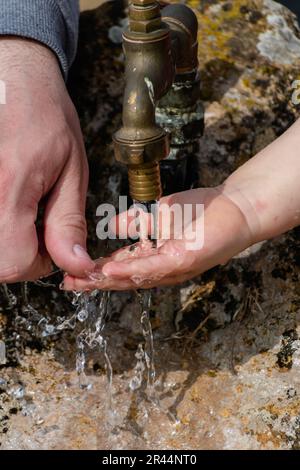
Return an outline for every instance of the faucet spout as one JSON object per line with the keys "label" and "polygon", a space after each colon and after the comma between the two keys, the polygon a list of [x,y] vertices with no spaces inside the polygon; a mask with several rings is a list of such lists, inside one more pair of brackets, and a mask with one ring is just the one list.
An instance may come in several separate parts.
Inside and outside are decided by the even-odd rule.
{"label": "faucet spout", "polygon": [[[195,24],[196,18],[190,9],[181,5],[174,5],[176,11],[166,9],[166,21],[162,21],[159,2],[151,0],[132,0],[129,10],[129,27],[123,36],[123,45],[126,58],[125,80],[126,82],[123,106],[123,126],[114,136],[114,144],[116,159],[128,166],[129,174],[129,186],[131,197],[135,200],[142,202],[154,201],[160,198],[162,191],[161,187],[159,162],[168,156],[170,151],[169,135],[156,121],[156,110],[158,102],[165,96],[172,87],[179,64],[181,72],[195,67],[195,54],[192,50],[195,45]],[[185,20],[182,24],[182,14]],[[184,55],[184,48],[188,49]]]}

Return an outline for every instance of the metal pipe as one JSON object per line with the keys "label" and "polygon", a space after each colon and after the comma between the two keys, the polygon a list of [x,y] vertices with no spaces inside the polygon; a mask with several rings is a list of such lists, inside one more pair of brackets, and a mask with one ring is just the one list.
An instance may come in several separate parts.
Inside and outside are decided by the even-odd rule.
{"label": "metal pipe", "polygon": [[160,178],[159,161],[169,156],[170,149],[170,140],[166,131],[157,123],[156,112],[157,104],[171,89],[178,76],[183,80],[196,80],[198,60],[197,53],[197,36],[198,26],[197,19],[192,10],[183,5],[171,5],[163,9],[163,18],[160,9],[159,2],[151,0],[133,0],[129,8],[129,27],[123,36],[123,43],[126,60],[125,78],[126,82],[123,107],[123,126],[114,136],[114,147],[117,160],[126,164],[129,170],[129,187],[131,196],[134,200],[145,202],[159,199],[162,191]]}

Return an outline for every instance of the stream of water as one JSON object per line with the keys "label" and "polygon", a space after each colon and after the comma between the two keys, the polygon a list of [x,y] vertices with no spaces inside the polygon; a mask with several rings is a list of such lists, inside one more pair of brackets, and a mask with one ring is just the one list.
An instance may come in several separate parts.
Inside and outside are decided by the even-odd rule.
{"label": "stream of water", "polygon": [[[85,373],[87,350],[97,348],[104,356],[108,387],[108,420],[113,429],[121,428],[122,424],[119,419],[117,410],[114,405],[113,394],[113,371],[107,348],[107,341],[104,335],[105,326],[108,319],[109,293],[96,291],[90,294],[74,294],[74,304],[76,308],[76,319],[84,323],[84,328],[77,337],[77,352],[76,367],[81,388],[88,390],[91,386]],[[155,390],[156,373],[155,368],[155,353],[153,335],[150,316],[152,301],[152,293],[150,289],[137,291],[138,300],[140,304],[140,322],[144,341],[138,345],[137,351],[135,356],[137,361],[129,385],[131,392],[136,395],[133,401],[138,407],[145,398],[160,408],[159,400]],[[152,215],[152,221],[151,234],[145,235],[146,241],[151,240],[152,249],[156,249],[157,245],[158,215],[158,202],[151,203],[142,205],[144,211]],[[142,206],[135,201],[134,206],[137,228],[140,228],[139,216]],[[141,250],[134,250],[128,249],[129,257],[139,256]],[[142,236],[140,242],[145,241]],[[145,229],[140,232],[145,234]]]}
{"label": "stream of water", "polygon": [[[105,333],[105,328],[109,319],[109,309],[110,293],[105,291],[97,291],[86,293],[73,293],[72,304],[75,310],[71,315],[57,318],[55,322],[51,322],[47,315],[40,314],[30,303],[30,287],[25,283],[22,288],[22,296],[23,300],[21,313],[18,312],[18,299],[5,284],[2,288],[9,308],[16,310],[16,322],[29,332],[32,331],[44,338],[58,334],[64,330],[73,330],[81,328],[76,337],[77,352],[76,357],[76,369],[79,379],[80,388],[87,391],[92,388],[92,382],[86,373],[87,355],[90,350],[97,350],[103,356],[107,379],[107,419],[111,429],[116,428],[121,429],[120,417],[114,402],[113,383],[113,370],[108,350],[108,345]],[[134,400],[135,406],[141,406],[145,400],[153,404],[162,411],[156,388],[155,351],[151,320],[152,293],[150,289],[137,291],[137,298],[140,305],[140,321],[143,340],[138,346],[135,356],[136,364],[133,370],[133,374],[128,385]],[[147,211],[152,213],[153,220],[152,235],[147,237],[147,244],[151,240],[152,249],[156,249],[158,205],[153,203],[147,207]],[[44,287],[56,287],[48,280],[37,280],[36,285]],[[140,256],[140,249],[135,250],[129,250],[131,256]],[[1,344],[1,360],[5,362],[4,351],[4,344]]]}
{"label": "stream of water", "polygon": [[[140,364],[137,368],[139,372],[132,380],[130,386],[132,390],[134,390],[142,386],[143,369],[147,371],[147,378],[146,382],[150,393],[153,394],[155,385],[156,373],[155,368],[154,345],[153,334],[150,315],[152,303],[152,293],[150,289],[148,290],[138,291],[138,296],[141,307],[141,315],[140,319],[144,342],[144,346],[140,344],[138,353],[137,354],[138,362],[137,366]],[[158,218],[159,204],[158,200],[153,202],[143,204],[148,214],[152,214],[151,228],[147,238],[147,239],[151,239],[152,246],[155,250],[157,248],[158,232]],[[138,211],[140,206],[138,202],[134,201],[135,211]],[[140,363],[143,359],[144,366]]]}
{"label": "stream of water", "polygon": [[108,313],[109,292],[100,292],[96,291],[90,294],[84,293],[80,295],[77,294],[77,310],[76,315],[78,320],[84,324],[84,328],[80,332],[77,337],[77,347],[76,368],[79,378],[79,384],[82,389],[89,389],[91,386],[85,373],[86,357],[86,349],[92,350],[98,348],[104,358],[108,384],[109,408],[111,408],[112,393],[111,393],[113,373],[112,367],[107,350],[107,341],[103,334],[104,329],[107,321]]}

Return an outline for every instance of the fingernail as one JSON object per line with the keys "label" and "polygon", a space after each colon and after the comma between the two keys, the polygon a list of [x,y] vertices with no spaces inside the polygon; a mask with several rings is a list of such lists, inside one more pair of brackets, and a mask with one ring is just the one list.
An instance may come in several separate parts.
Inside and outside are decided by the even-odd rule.
{"label": "fingernail", "polygon": [[103,272],[92,272],[88,271],[90,272],[86,272],[86,274],[89,279],[89,280],[99,282],[105,281],[107,278],[104,274]]}
{"label": "fingernail", "polygon": [[77,244],[75,244],[73,248],[73,251],[75,255],[79,258],[92,262],[92,260],[87,252],[81,245]]}
{"label": "fingernail", "polygon": [[111,269],[110,263],[108,263],[102,268],[102,272],[105,277],[110,277],[113,273],[113,269]]}

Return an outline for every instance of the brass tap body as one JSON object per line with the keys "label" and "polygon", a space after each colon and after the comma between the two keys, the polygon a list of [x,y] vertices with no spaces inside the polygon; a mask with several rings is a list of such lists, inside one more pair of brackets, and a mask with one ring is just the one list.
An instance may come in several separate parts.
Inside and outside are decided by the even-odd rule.
{"label": "brass tap body", "polygon": [[123,33],[123,45],[126,58],[126,68],[125,73],[126,85],[124,94],[123,113],[123,126],[114,136],[114,144],[116,159],[128,166],[129,182],[129,188],[132,199],[142,202],[154,201],[160,198],[162,194],[159,161],[167,157],[170,151],[169,137],[163,128],[157,124],[155,114],[157,103],[171,88],[177,74],[190,74],[197,70],[198,61],[197,56],[197,33],[198,27],[197,20],[193,12],[187,7],[183,5],[172,5],[165,8],[165,14],[162,20],[159,2],[151,0],[132,0],[129,9],[129,29]]}

